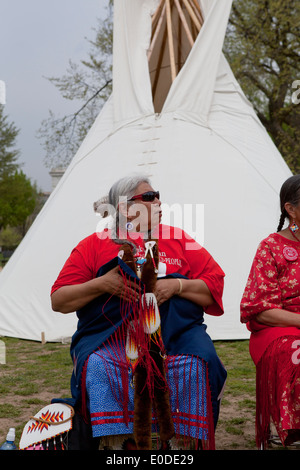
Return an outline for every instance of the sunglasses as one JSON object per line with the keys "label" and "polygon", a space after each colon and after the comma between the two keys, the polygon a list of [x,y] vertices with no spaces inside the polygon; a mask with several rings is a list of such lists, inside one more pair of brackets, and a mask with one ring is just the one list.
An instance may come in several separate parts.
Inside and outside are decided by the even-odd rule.
{"label": "sunglasses", "polygon": [[138,199],[142,200],[144,202],[152,202],[156,199],[154,198],[160,199],[160,195],[159,191],[149,191],[142,194],[136,195],[134,196],[130,199],[127,201],[132,201]]}

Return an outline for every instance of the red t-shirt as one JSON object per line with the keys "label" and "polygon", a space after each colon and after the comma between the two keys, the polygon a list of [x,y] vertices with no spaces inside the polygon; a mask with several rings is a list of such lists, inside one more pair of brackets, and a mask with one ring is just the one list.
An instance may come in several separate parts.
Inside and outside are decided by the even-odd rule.
{"label": "red t-shirt", "polygon": [[[224,285],[224,272],[207,251],[181,229],[160,225],[158,233],[154,234],[154,238],[158,238],[159,255],[158,278],[169,274],[176,273],[183,275],[191,279],[202,279],[207,285],[215,301],[213,305],[206,308],[206,313],[217,316],[223,314],[223,308],[222,297]],[[80,284],[95,278],[101,266],[105,264],[118,255],[120,248],[111,238],[109,229],[99,233],[95,233],[82,240],[71,252],[51,290],[51,294],[62,286]],[[130,235],[130,240],[136,245],[137,249],[135,256],[142,258],[145,253],[143,236],[137,232]]]}

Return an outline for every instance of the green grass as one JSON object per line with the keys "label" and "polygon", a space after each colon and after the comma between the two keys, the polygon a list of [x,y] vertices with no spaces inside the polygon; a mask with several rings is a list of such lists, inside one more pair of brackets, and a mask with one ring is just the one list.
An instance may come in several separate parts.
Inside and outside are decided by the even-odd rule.
{"label": "green grass", "polygon": [[28,420],[44,406],[50,403],[52,398],[70,396],[70,379],[72,371],[72,364],[69,352],[69,345],[58,344],[47,344],[10,338],[0,338],[5,343],[6,363],[0,365],[0,443],[4,441],[9,427],[16,427],[16,440],[18,444],[24,426]]}
{"label": "green grass", "polygon": [[[51,399],[55,397],[70,397],[70,381],[72,370],[72,364],[69,351],[69,345],[58,343],[41,343],[10,338],[2,338],[6,347],[6,364],[0,364],[0,442],[4,441],[9,427],[16,427],[17,443],[21,436],[23,428],[27,421],[44,406],[50,403]],[[228,372],[228,376],[224,393],[216,436],[216,449],[255,449],[254,421],[255,417],[255,368],[249,355],[249,341],[216,341],[215,346],[218,354]]]}
{"label": "green grass", "polygon": [[[228,375],[225,389],[222,401],[220,415],[216,435],[216,447],[220,449],[232,450],[236,449],[241,450],[251,450],[256,449],[255,440],[255,415],[256,401],[255,397],[256,391],[256,374],[255,367],[251,359],[249,352],[249,340],[242,341],[219,341],[215,342],[216,350],[219,356],[227,370]],[[218,440],[222,441],[222,445],[218,447]]]}
{"label": "green grass", "polygon": [[[15,427],[17,445],[21,436],[24,426],[31,416],[50,403],[52,398],[65,397],[70,397],[70,381],[72,370],[72,364],[68,344],[54,343],[41,344],[41,343],[10,338],[0,338],[5,343],[6,355],[6,364],[0,364],[0,444],[4,441],[9,427]],[[256,404],[255,393],[255,367],[249,355],[249,340],[241,341],[218,341],[214,343],[218,354],[227,370],[228,374],[216,433],[216,450],[255,450],[255,408]],[[279,450],[283,448],[274,447]]]}

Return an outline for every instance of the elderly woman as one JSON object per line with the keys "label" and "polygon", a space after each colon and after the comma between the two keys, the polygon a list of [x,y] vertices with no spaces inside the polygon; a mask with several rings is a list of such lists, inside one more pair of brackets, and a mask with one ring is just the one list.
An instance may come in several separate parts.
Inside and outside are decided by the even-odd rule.
{"label": "elderly woman", "polygon": [[[79,319],[77,330],[72,339],[71,352],[74,364],[71,386],[75,409],[88,416],[92,426],[93,438],[99,437],[105,443],[105,436],[110,436],[110,446],[114,437],[118,436],[124,441],[123,448],[136,447],[136,443],[128,437],[133,433],[134,411],[134,382],[132,378],[132,367],[126,356],[126,328],[143,289],[142,283],[134,270],[125,264],[120,256],[124,243],[131,247],[136,267],[144,265],[147,240],[157,240],[159,255],[155,293],[160,314],[161,334],[166,354],[164,364],[169,393],[171,411],[175,434],[197,443],[203,442],[209,449],[214,447],[214,430],[217,423],[221,392],[226,378],[226,372],[216,353],[203,321],[203,312],[218,316],[223,314],[222,296],[224,273],[209,253],[182,230],[161,224],[161,205],[159,193],[153,189],[148,179],[144,177],[128,177],[117,181],[112,187],[108,196],[95,204],[96,210],[102,214],[113,214],[113,227],[91,235],[79,243],[66,262],[52,288],[51,296],[53,310],[65,313],[76,311]],[[153,430],[158,430],[154,411]]]}
{"label": "elderly woman", "polygon": [[[255,256],[241,303],[241,321],[247,324],[248,328],[251,332],[250,343],[250,353],[256,366],[257,380],[256,438],[258,447],[266,446],[270,432],[270,423],[272,419],[282,443],[286,446],[300,439],[300,370],[299,366],[300,336],[300,187],[300,174],[289,178],[283,185],[280,193],[281,215],[277,232],[270,235],[260,243]],[[289,222],[288,227],[282,229],[286,218]]]}

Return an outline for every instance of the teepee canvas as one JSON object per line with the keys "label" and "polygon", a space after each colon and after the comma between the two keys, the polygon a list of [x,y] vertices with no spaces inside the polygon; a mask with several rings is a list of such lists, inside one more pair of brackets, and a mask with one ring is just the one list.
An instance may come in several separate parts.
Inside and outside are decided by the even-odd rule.
{"label": "teepee canvas", "polygon": [[47,341],[57,341],[74,333],[77,321],[75,313],[65,315],[53,312],[50,303],[50,288],[73,247],[83,238],[100,228],[102,221],[93,211],[93,202],[106,195],[111,185],[119,178],[132,173],[145,173],[150,177],[154,188],[160,190],[163,207],[163,222],[181,226],[201,243],[214,257],[226,273],[224,297],[225,314],[220,318],[205,317],[211,339],[242,339],[248,337],[247,329],[239,323],[239,305],[254,253],[261,238],[276,230],[279,215],[278,192],[283,181],[290,176],[290,172],[237,83],[222,53],[222,47],[232,0],[115,0],[114,10],[113,93],[102,110],[69,167],[26,236],[0,275],[0,335],[39,340],[43,332]]}

